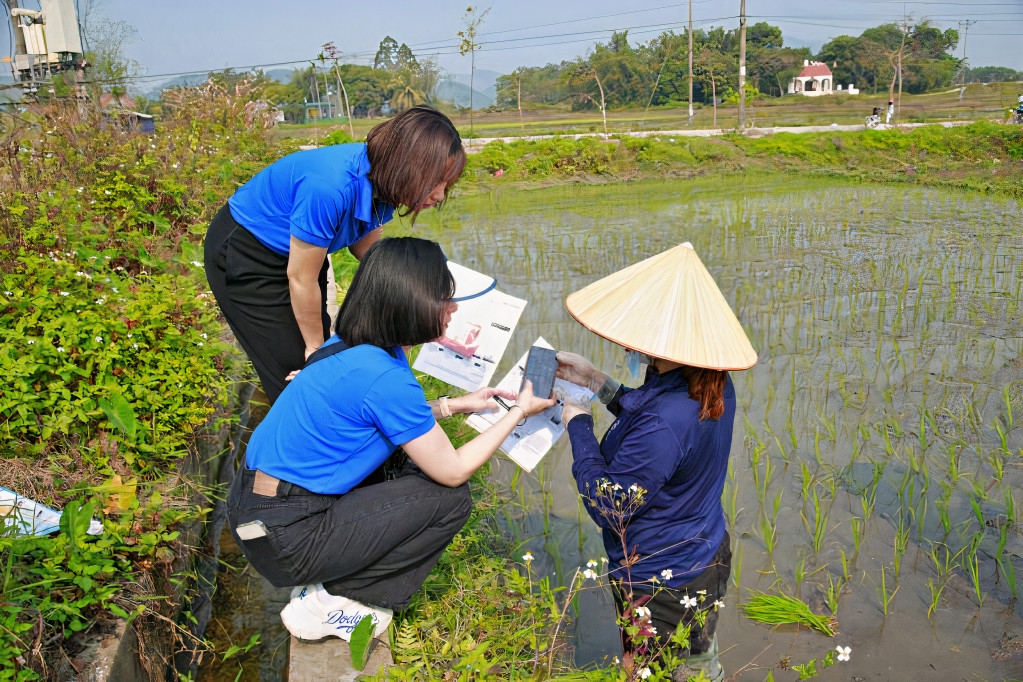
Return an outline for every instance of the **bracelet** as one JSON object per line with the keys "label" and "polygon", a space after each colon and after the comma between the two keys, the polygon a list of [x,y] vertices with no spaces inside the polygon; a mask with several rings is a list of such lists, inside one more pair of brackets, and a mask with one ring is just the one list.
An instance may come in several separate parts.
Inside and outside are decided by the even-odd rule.
{"label": "bracelet", "polygon": [[518,408],[522,412],[523,416],[521,420],[515,425],[520,426],[526,424],[527,416],[524,409],[518,404],[513,404],[509,409],[509,413],[511,408]]}
{"label": "bracelet", "polygon": [[452,414],[450,407],[448,403],[448,396],[441,396],[438,400],[438,405],[442,418],[446,418],[451,416]]}
{"label": "bracelet", "polygon": [[612,399],[622,385],[620,382],[608,376],[605,381],[596,393],[597,398],[604,404],[607,405]]}

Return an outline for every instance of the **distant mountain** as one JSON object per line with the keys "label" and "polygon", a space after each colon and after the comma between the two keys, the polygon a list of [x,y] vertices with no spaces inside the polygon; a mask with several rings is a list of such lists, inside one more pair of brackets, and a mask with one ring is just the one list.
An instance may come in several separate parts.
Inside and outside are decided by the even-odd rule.
{"label": "distant mountain", "polygon": [[491,96],[496,96],[496,79],[504,74],[490,70],[476,69],[474,75],[468,73],[456,74],[448,74],[449,79],[467,86],[471,86],[474,90],[484,93],[491,91]]}
{"label": "distant mountain", "polygon": [[[192,87],[203,83],[208,79],[208,74],[190,74],[174,78],[154,87],[149,93],[142,93],[149,99],[158,99],[163,90],[176,87]],[[283,83],[290,82],[294,69],[286,69],[280,68],[264,71],[265,75],[272,80]]]}
{"label": "distant mountain", "polygon": [[146,93],[142,93],[147,99],[154,100],[159,99],[163,91],[167,89],[179,87],[193,87],[204,83],[207,79],[207,74],[190,74],[173,78],[155,87],[150,91]]}
{"label": "distant mountain", "polygon": [[813,54],[817,54],[824,43],[830,41],[830,38],[826,40],[818,39],[811,40],[796,36],[785,35],[784,38],[784,46],[790,48],[795,48],[806,47],[810,49]]}
{"label": "distant mountain", "polygon": [[[446,78],[439,81],[435,91],[435,96],[441,100],[452,102],[459,107],[466,108],[470,106],[470,90],[469,86],[451,78]],[[486,108],[494,104],[496,91],[492,85],[485,92],[472,88],[472,99],[471,104],[474,109]]]}

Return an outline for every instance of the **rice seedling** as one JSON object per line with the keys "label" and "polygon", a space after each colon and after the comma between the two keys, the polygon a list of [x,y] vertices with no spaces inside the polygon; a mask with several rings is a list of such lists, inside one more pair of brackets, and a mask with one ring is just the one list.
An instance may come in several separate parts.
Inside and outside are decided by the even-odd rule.
{"label": "rice seedling", "polygon": [[977,599],[978,605],[982,605],[984,600],[985,596],[981,589],[980,569],[979,560],[977,555],[980,544],[983,538],[983,532],[977,532],[973,537],[964,559],[965,568],[971,580]]}
{"label": "rice seedling", "polygon": [[804,511],[799,512],[804,524],[811,536],[811,542],[814,552],[817,553],[821,550],[826,532],[829,515],[829,511],[822,508],[820,498],[815,487],[810,498],[813,504],[814,514],[814,519],[812,525],[808,519]]}
{"label": "rice seedling", "polygon": [[805,602],[795,597],[779,594],[769,594],[761,592],[753,592],[748,601],[741,606],[747,617],[754,621],[773,626],[784,624],[798,624],[803,625],[832,638],[835,632],[830,619],[813,613]]}
{"label": "rice seedling", "polygon": [[910,530],[905,527],[904,519],[900,516],[898,527],[896,531],[894,546],[894,577],[899,578],[900,574],[901,560],[908,546]]}
{"label": "rice seedling", "polygon": [[1006,430],[1011,430],[1013,427],[1013,408],[1009,390],[1010,386],[1008,383],[1007,385],[1003,387],[1002,395],[1006,418],[1005,422],[1006,424]]}
{"label": "rice seedling", "polygon": [[1017,578],[1013,564],[1011,559],[1004,554],[1000,553],[996,558],[996,562],[1001,572],[1003,577],[1008,585],[1013,599],[1018,598],[1018,589]]}
{"label": "rice seedling", "polygon": [[839,594],[842,588],[842,583],[836,584],[830,573],[828,573],[828,581],[827,600],[828,606],[832,613],[833,614],[837,613],[838,605],[838,600]]}
{"label": "rice seedling", "polygon": [[894,598],[900,587],[900,585],[896,585],[895,589],[890,593],[888,592],[886,584],[886,567],[882,566],[881,571],[880,584],[878,590],[882,612],[886,616],[888,615],[891,602]]}
{"label": "rice seedling", "polygon": [[766,510],[762,510],[760,515],[761,533],[768,554],[772,554],[774,549],[777,545],[777,516],[780,509],[783,491],[779,491],[774,500],[774,507],[772,513],[768,514]]}
{"label": "rice seedling", "polygon": [[864,522],[863,518],[857,517],[850,517],[850,524],[854,545],[854,558],[858,556],[861,542],[863,538],[864,526]]}
{"label": "rice seedling", "polygon": [[930,600],[927,615],[928,619],[935,613],[939,603],[942,591],[946,583],[942,582],[939,586],[935,584],[933,578],[928,578],[928,587],[930,596]]}
{"label": "rice seedling", "polygon": [[723,494],[723,505],[729,530],[730,529],[734,534],[736,527],[736,519],[738,510],[737,505],[737,501],[739,486],[736,477],[735,468],[732,462],[729,460],[728,469],[728,476]]}

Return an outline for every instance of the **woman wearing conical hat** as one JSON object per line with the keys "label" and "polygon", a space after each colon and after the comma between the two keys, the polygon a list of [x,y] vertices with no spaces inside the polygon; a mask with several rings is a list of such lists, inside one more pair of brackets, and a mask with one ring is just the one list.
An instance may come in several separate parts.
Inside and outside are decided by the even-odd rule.
{"label": "woman wearing conical hat", "polygon": [[[598,443],[589,407],[566,399],[562,418],[570,437],[574,461],[572,471],[591,517],[601,527],[618,609],[624,621],[639,627],[639,637],[652,636],[688,658],[688,665],[705,669],[712,680],[722,677],[714,631],[730,573],[731,552],[721,500],[727,469],[736,401],[728,371],[752,368],[758,358],[736,317],[690,244],[685,243],[613,274],[567,297],[566,306],[575,319],[593,332],[625,348],[630,372],[636,377],[641,360],[648,364],[644,384],[629,390],[577,354],[559,351],[557,376],[591,389],[617,419]],[[688,648],[670,640],[679,625],[690,626]],[[622,635],[627,652],[642,643]],[[704,611],[703,625],[696,617]]]}

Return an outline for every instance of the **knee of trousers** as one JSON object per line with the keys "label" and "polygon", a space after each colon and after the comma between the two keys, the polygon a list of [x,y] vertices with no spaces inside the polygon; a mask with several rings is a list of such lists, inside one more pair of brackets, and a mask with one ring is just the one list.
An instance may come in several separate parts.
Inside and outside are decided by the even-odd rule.
{"label": "knee of trousers", "polygon": [[468,521],[472,508],[472,498],[469,485],[465,483],[451,490],[448,503],[448,512],[445,517],[460,528]]}

